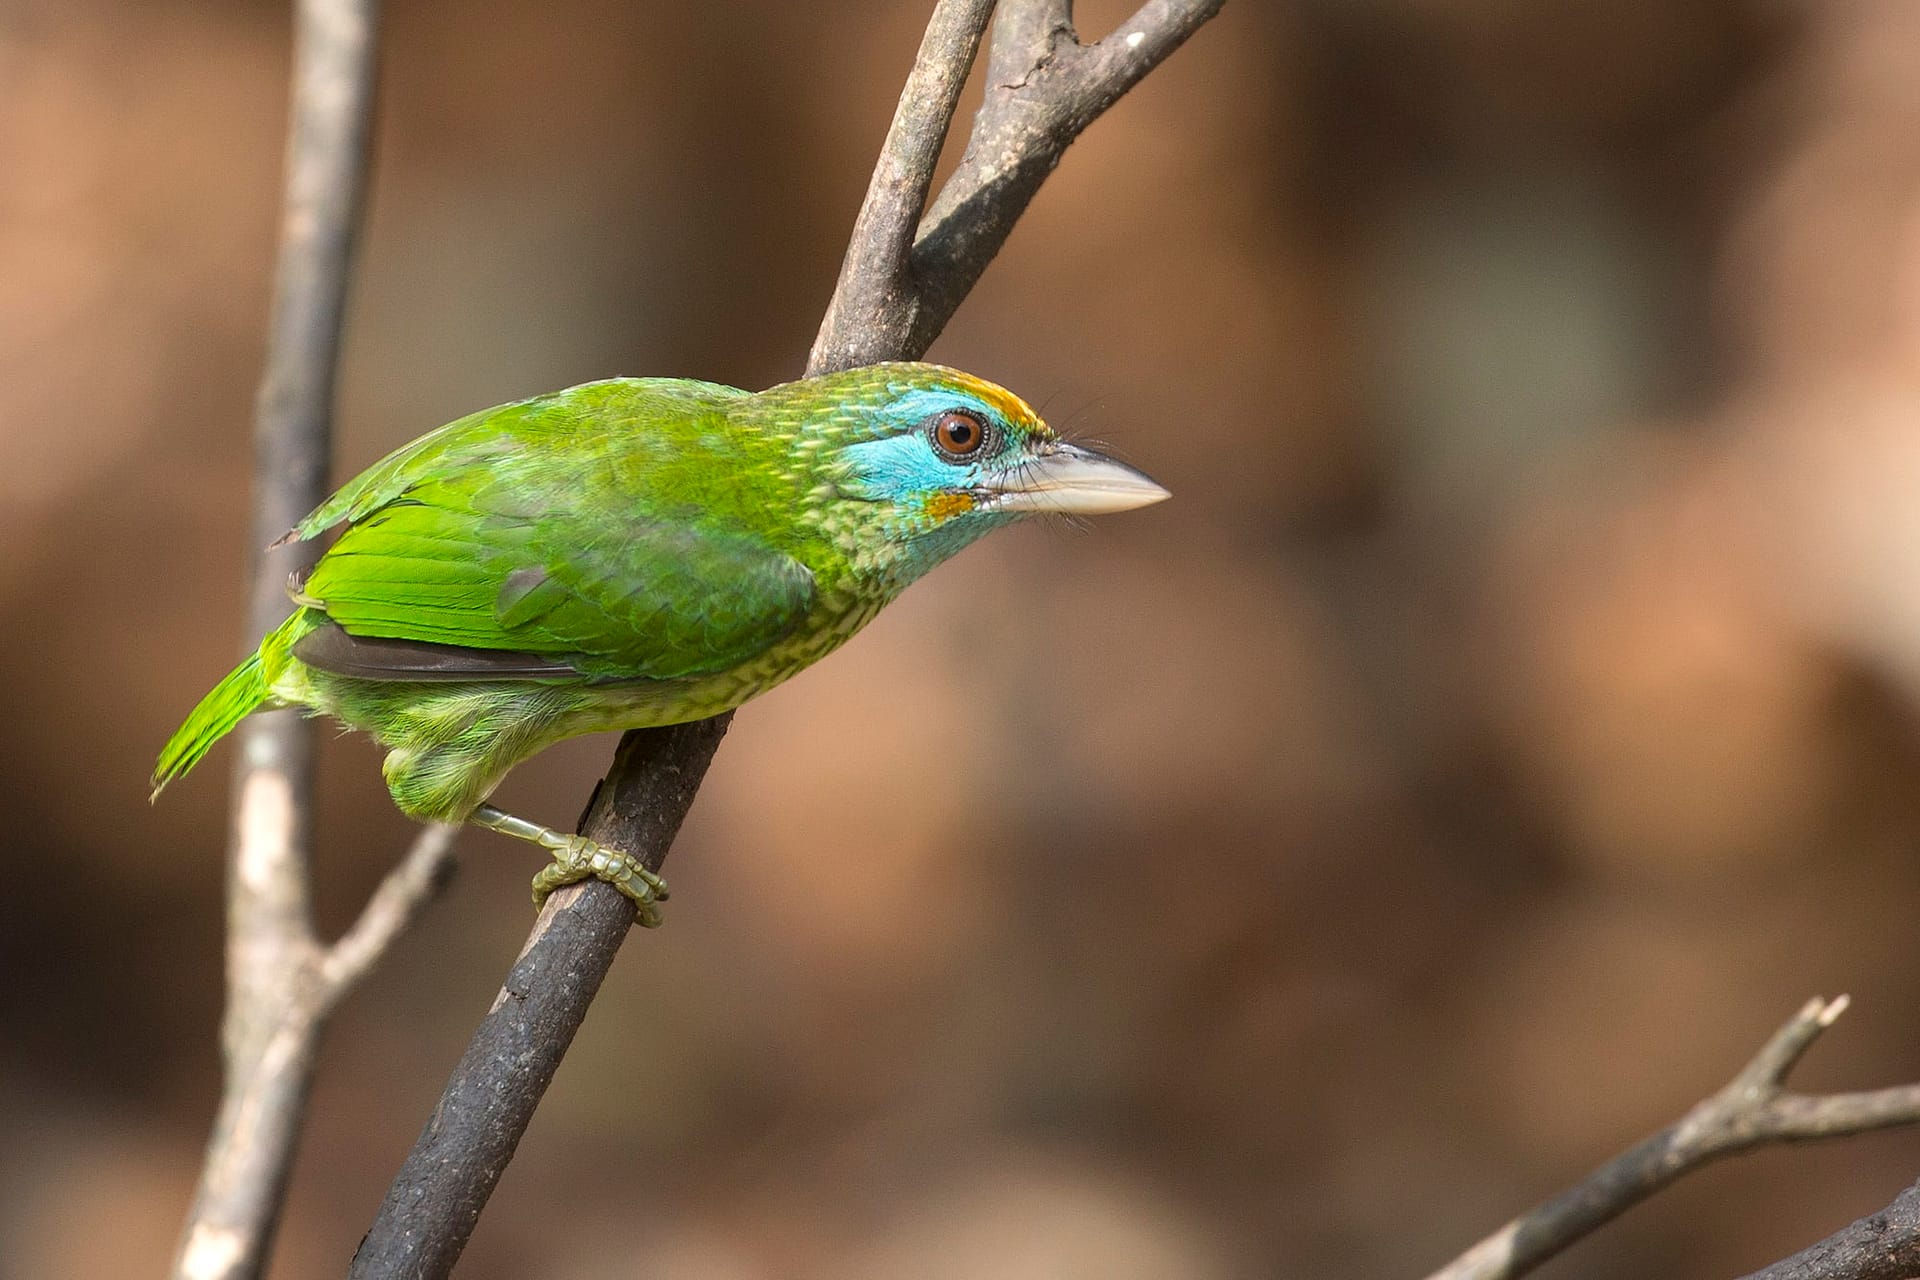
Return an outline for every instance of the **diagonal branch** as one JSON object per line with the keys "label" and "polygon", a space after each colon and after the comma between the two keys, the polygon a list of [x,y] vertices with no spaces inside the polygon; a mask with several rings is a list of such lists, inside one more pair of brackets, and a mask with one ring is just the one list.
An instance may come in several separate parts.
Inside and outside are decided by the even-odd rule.
{"label": "diagonal branch", "polygon": [[[1832,1095],[1803,1095],[1785,1089],[1786,1076],[1814,1041],[1843,1014],[1850,1001],[1843,995],[1832,1001],[1814,998],[1778,1030],[1726,1087],[1696,1105],[1681,1120],[1614,1158],[1578,1183],[1518,1217],[1437,1272],[1428,1280],[1509,1280],[1522,1275],[1684,1175],[1716,1159],[1765,1145],[1819,1140],[1920,1123],[1920,1084]],[[1909,1191],[1908,1222],[1912,1257],[1920,1257],[1920,1197]],[[1768,1279],[1852,1276],[1854,1272],[1769,1272]],[[1905,1270],[1858,1275],[1910,1275]]]}
{"label": "diagonal branch", "polygon": [[[352,1277],[438,1277],[451,1272],[634,919],[633,904],[601,881],[591,881],[554,892],[397,1177],[349,1268]],[[623,737],[608,777],[596,791],[581,827],[597,839],[623,838],[655,868],[673,839],[727,724],[724,717]]]}
{"label": "diagonal branch", "polygon": [[[974,0],[939,0],[882,152],[839,281],[808,363],[809,374],[922,354],[986,267],[1060,155],[1080,131],[1221,8],[1223,0],[1151,0],[1110,38],[1090,47],[1076,43],[1066,0],[1004,0],[995,37],[995,80],[1013,66],[1023,86],[989,89],[966,154],[907,249],[901,228],[918,216],[966,71],[977,50],[991,6]],[[458,1258],[633,919],[631,903],[603,883],[589,882],[552,894],[494,1006],[482,1022],[361,1245],[351,1275],[444,1276]],[[581,824],[582,832],[659,868],[730,721],[723,717],[626,735]],[[1058,51],[1069,45],[1073,56],[1056,68]]]}

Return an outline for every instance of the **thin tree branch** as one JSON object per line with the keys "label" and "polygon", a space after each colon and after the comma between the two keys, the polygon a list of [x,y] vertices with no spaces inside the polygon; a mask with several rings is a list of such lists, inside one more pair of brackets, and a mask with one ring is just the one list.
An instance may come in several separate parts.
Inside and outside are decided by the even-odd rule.
{"label": "thin tree branch", "polygon": [[1799,1095],[1784,1088],[1787,1074],[1816,1039],[1847,1009],[1848,996],[1811,1000],[1779,1030],[1724,1088],[1696,1105],[1681,1120],[1614,1158],[1578,1183],[1512,1221],[1431,1276],[1428,1280],[1507,1280],[1524,1274],[1690,1171],[1717,1159],[1764,1145],[1834,1138],[1920,1122],[1920,1084],[1834,1095]]}
{"label": "thin tree branch", "polygon": [[[241,727],[228,872],[227,1009],[223,1025],[224,1087],[222,1101],[173,1272],[186,1280],[255,1276],[262,1270],[277,1218],[313,1065],[314,1029],[288,1021],[289,993],[307,986],[317,957],[309,893],[312,774],[312,733],[292,712],[258,714]],[[364,184],[374,77],[376,0],[300,0],[282,219],[267,359],[256,407],[253,546],[263,548],[324,498],[329,463],[332,397],[349,272]],[[286,615],[285,562],[270,563],[257,551],[250,572],[248,635],[253,643]]]}
{"label": "thin tree branch", "polygon": [[835,291],[819,329],[809,362],[809,373],[894,358],[906,348],[917,293],[911,275],[911,253],[915,229],[926,203],[935,168],[962,89],[993,10],[995,0],[938,0],[914,65],[909,74],[856,221]]}
{"label": "thin tree branch", "polygon": [[[256,714],[241,726],[228,864],[227,1008],[223,1024],[223,1094],[173,1268],[177,1280],[243,1280],[265,1271],[325,1021],[348,990],[362,979],[438,888],[450,864],[453,828],[429,827],[383,882],[351,929],[329,948],[314,933],[310,891],[312,734],[291,711]],[[268,351],[256,405],[253,546],[264,547],[325,498],[331,448],[332,403],[349,279],[365,185],[375,77],[378,0],[299,0],[281,229]],[[303,551],[271,559],[256,551],[249,572],[249,646],[287,614],[286,575]]]}
{"label": "thin tree branch", "polygon": [[[1092,47],[1080,75],[1057,74],[1019,102],[1033,105],[1021,124],[983,107],[967,157],[920,228],[905,266],[901,224],[918,216],[968,63],[976,53],[989,5],[939,0],[883,149],[836,289],[807,365],[810,375],[875,361],[921,356],[994,255],[1071,138],[1220,8],[1223,0],[1149,3],[1116,34],[1113,48]],[[631,904],[606,884],[591,881],[551,895],[502,991],[478,1030],[362,1243],[350,1273],[355,1276],[445,1276],[459,1255],[634,918]],[[702,722],[626,734],[580,825],[584,835],[627,851],[658,871],[732,717],[724,715]],[[1047,58],[1030,33],[1060,30],[1071,41],[1070,7],[1061,0],[1002,0],[1002,27],[1036,75]],[[995,154],[1032,180],[990,183],[980,151],[982,125],[992,125]],[[969,234],[963,224],[977,219],[998,229],[992,234]],[[996,51],[994,66],[1006,66],[1013,55]]]}
{"label": "thin tree branch", "polygon": [[1909,1187],[1886,1208],[1861,1219],[1803,1251],[1747,1276],[1743,1280],[1908,1280],[1920,1274],[1920,1182]]}

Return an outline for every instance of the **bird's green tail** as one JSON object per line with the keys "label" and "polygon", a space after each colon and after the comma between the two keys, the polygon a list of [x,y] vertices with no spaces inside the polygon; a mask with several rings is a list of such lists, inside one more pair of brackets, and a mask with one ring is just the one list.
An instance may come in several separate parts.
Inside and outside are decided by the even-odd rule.
{"label": "bird's green tail", "polygon": [[325,621],[325,616],[314,609],[301,608],[263,639],[259,647],[207,693],[161,750],[152,778],[154,798],[171,782],[189,772],[217,741],[237,725],[240,720],[269,700],[271,686],[283,669],[294,643]]}

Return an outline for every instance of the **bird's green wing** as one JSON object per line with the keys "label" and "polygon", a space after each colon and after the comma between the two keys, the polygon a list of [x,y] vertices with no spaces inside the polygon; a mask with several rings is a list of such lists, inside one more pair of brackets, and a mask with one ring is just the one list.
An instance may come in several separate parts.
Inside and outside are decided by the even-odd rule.
{"label": "bird's green wing", "polygon": [[651,426],[656,436],[671,436],[670,423],[690,424],[724,411],[725,403],[750,394],[735,387],[689,379],[625,378],[582,384],[565,390],[477,411],[411,441],[356,476],[272,545],[314,539],[340,523],[357,521],[395,500],[416,484],[471,468],[527,461],[527,455],[550,452],[563,465],[622,434],[637,436]]}
{"label": "bird's green wing", "polygon": [[295,654],[315,665],[392,679],[543,677],[570,671],[601,678],[669,678],[718,672],[762,652],[794,628],[814,603],[814,581],[809,569],[753,532],[714,518],[674,469],[683,461],[673,444],[677,432],[712,407],[698,398],[651,405],[638,423],[581,413],[582,405],[526,402],[456,422],[375,466],[296,530],[306,535],[344,518],[352,523],[299,587],[300,597],[362,643],[343,658],[340,635],[321,635]]}

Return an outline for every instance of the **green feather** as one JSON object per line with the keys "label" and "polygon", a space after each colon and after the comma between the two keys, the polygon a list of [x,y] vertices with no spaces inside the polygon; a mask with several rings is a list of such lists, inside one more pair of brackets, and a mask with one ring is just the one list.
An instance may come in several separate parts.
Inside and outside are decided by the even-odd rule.
{"label": "green feather", "polygon": [[154,798],[172,781],[190,771],[217,741],[234,728],[240,720],[270,700],[270,686],[286,667],[292,645],[326,621],[323,615],[306,608],[298,610],[263,640],[260,646],[204,696],[161,750],[151,781]]}

